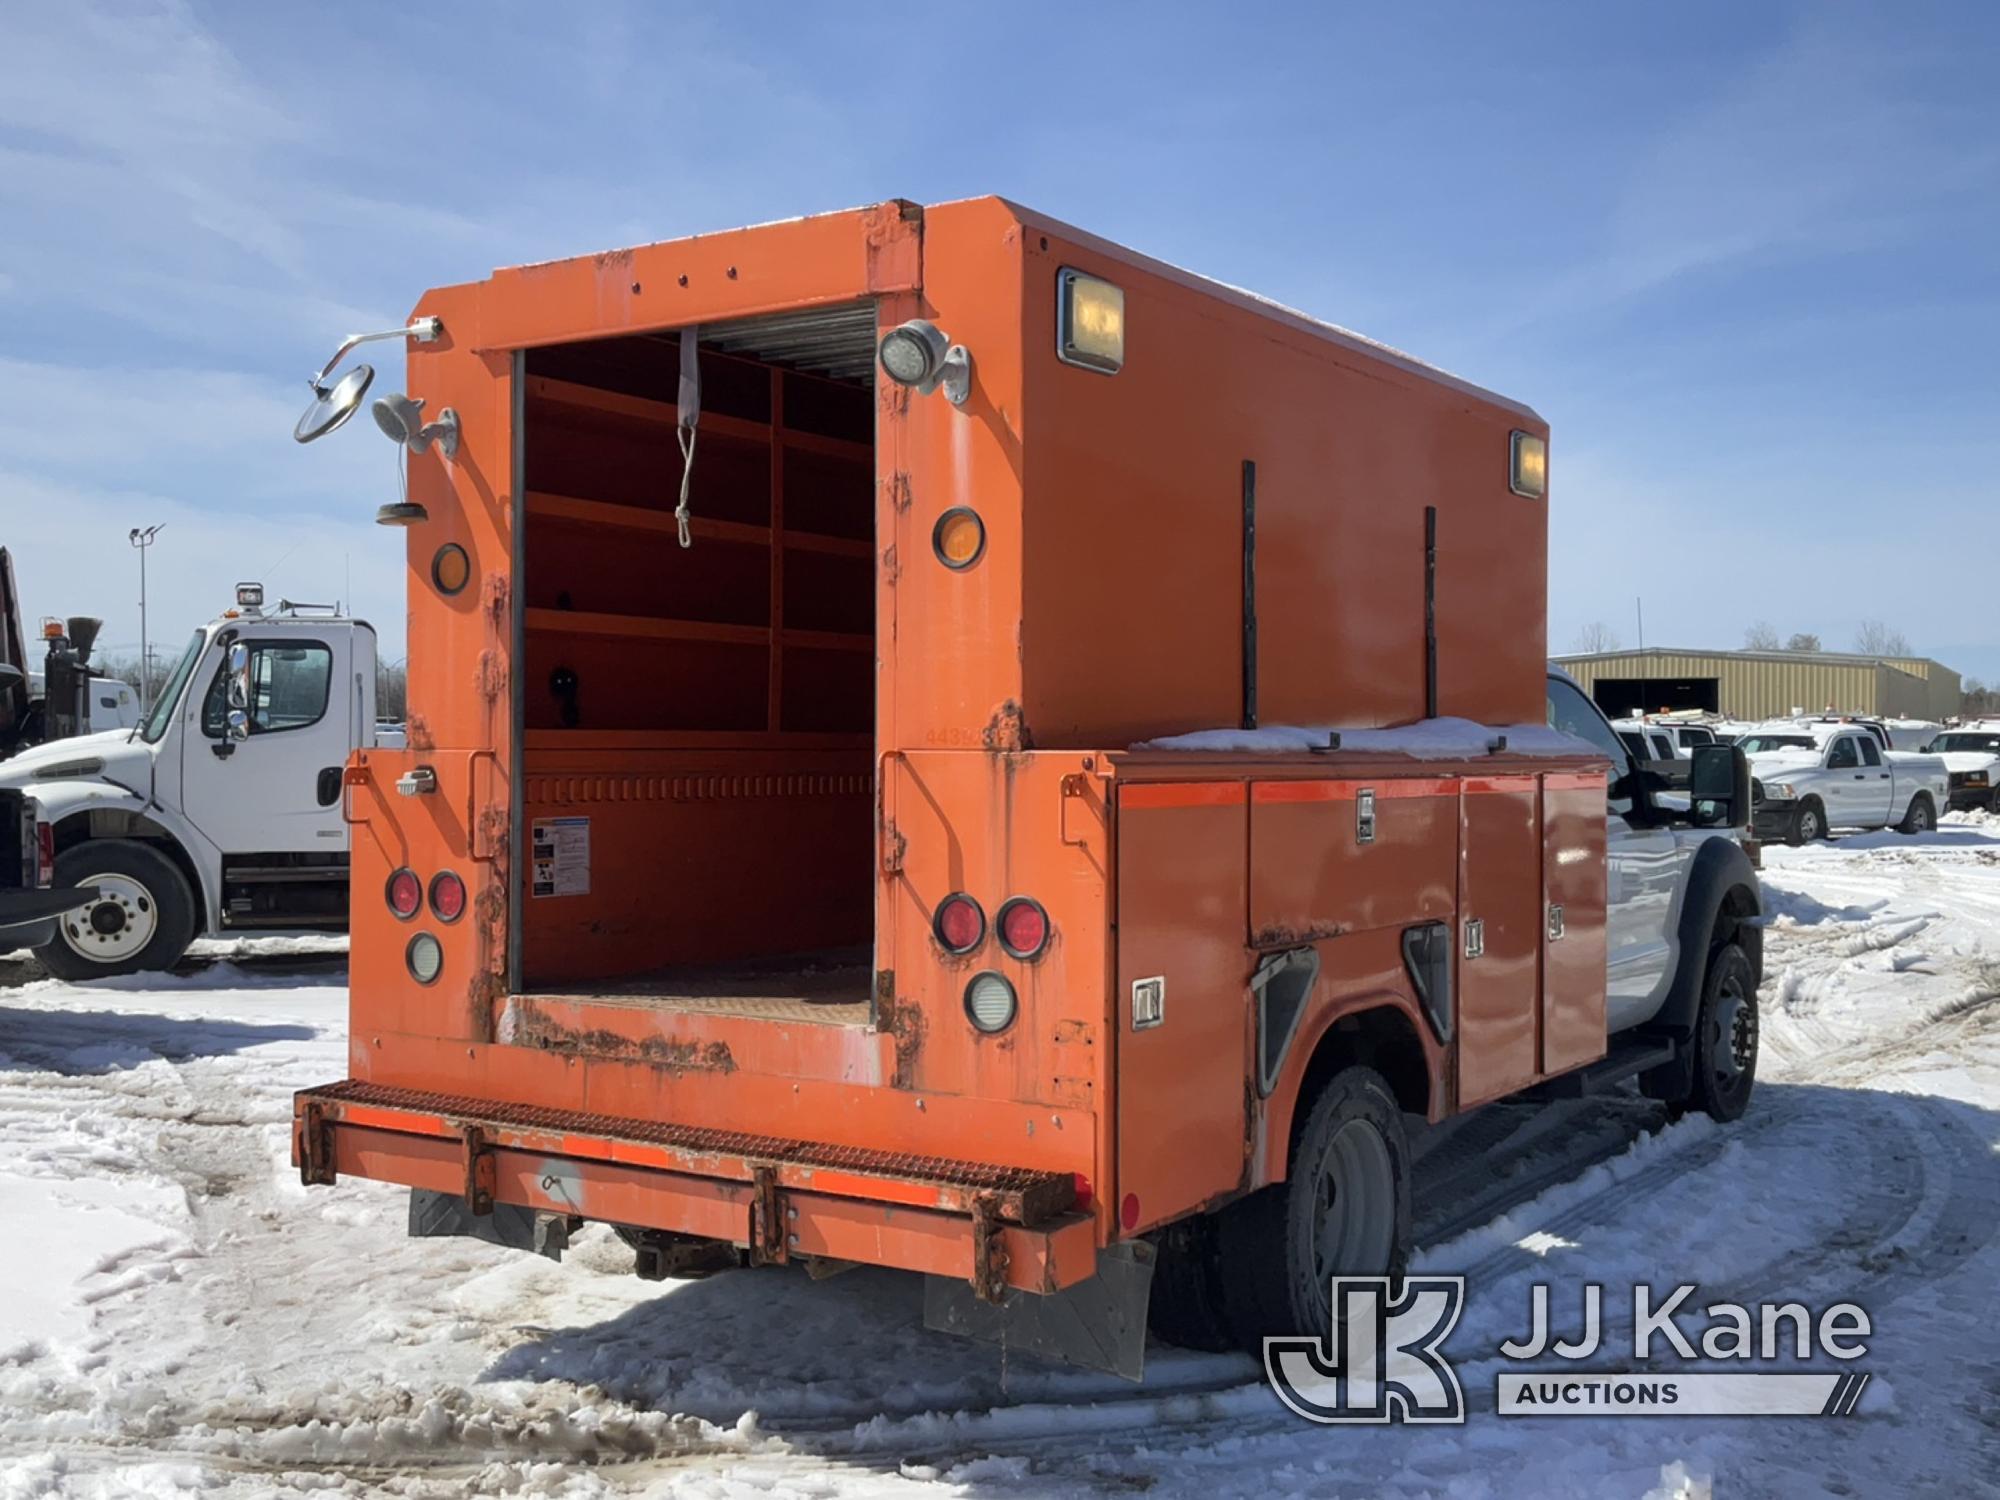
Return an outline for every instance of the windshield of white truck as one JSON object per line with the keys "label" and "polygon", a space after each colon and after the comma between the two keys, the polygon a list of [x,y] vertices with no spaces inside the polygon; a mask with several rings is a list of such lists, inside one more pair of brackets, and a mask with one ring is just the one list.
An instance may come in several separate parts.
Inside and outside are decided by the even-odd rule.
{"label": "windshield of white truck", "polygon": [[146,743],[156,743],[165,733],[179,699],[202,654],[205,643],[205,633],[197,630],[139,729]]}
{"label": "windshield of white truck", "polygon": [[1747,754],[1755,754],[1782,749],[1815,749],[1815,742],[1810,736],[1792,735],[1751,734],[1741,738],[1735,743]]}

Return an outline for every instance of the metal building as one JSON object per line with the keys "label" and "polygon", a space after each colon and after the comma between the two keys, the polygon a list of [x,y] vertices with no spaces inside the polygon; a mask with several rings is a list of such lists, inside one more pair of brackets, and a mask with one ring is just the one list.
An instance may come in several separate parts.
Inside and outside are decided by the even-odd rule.
{"label": "metal building", "polygon": [[1959,712],[1961,689],[1959,673],[1929,658],[1887,658],[1827,652],[1759,651],[1694,651],[1669,648],[1647,648],[1555,657],[1614,719],[1636,711],[1696,709],[1720,713],[1732,719],[1754,721],[1793,713],[1827,711],[1939,721]]}

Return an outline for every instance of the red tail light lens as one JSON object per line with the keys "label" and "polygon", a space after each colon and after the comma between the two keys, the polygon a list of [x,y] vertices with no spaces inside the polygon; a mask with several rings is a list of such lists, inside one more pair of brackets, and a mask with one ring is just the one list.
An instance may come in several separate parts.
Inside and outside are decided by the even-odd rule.
{"label": "red tail light lens", "polygon": [[423,902],[423,886],[417,875],[410,868],[396,870],[389,878],[386,888],[386,899],[390,910],[398,919],[409,920],[418,914]]}
{"label": "red tail light lens", "polygon": [[430,885],[429,898],[432,911],[439,920],[446,923],[455,922],[464,912],[466,896],[465,888],[460,878],[447,870],[435,876]]}
{"label": "red tail light lens", "polygon": [[45,886],[52,884],[55,862],[55,844],[53,824],[39,821],[36,825],[37,853],[37,865],[36,880],[38,885]]}
{"label": "red tail light lens", "polygon": [[1037,902],[1029,898],[1015,897],[1004,904],[998,915],[997,932],[1001,946],[1009,956],[1023,960],[1031,960],[1039,956],[1046,946],[1050,929],[1047,915]]}
{"label": "red tail light lens", "polygon": [[947,897],[937,908],[934,917],[934,935],[941,946],[953,954],[967,953],[978,947],[985,937],[986,921],[982,908],[969,895],[957,893]]}

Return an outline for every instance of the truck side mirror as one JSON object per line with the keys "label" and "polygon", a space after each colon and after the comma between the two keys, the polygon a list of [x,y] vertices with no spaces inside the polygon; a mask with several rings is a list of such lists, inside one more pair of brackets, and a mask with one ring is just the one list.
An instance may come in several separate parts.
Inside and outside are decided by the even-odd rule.
{"label": "truck side mirror", "polygon": [[240,741],[249,739],[250,729],[248,716],[242,709],[232,708],[227,713],[225,721],[227,733],[232,740]]}
{"label": "truck side mirror", "polygon": [[[247,712],[251,704],[251,680],[250,657],[247,645],[239,641],[230,645],[227,658],[227,700],[230,711],[227,720],[230,734],[235,738],[242,739],[248,736]],[[243,722],[239,731],[238,720]]]}
{"label": "truck side mirror", "polygon": [[1690,758],[1689,780],[1692,820],[1698,827],[1738,827],[1747,822],[1751,812],[1751,779],[1747,755],[1734,746],[1702,745],[1693,748]]}

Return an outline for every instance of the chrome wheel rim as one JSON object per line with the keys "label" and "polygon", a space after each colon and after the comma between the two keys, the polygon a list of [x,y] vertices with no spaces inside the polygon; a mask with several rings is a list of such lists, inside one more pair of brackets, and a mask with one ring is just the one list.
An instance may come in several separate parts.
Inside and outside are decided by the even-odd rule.
{"label": "chrome wheel rim", "polygon": [[115,873],[85,876],[77,885],[98,887],[100,899],[63,917],[59,929],[68,948],[86,960],[107,964],[120,962],[143,951],[158,930],[157,904],[150,889],[141,881],[129,875]]}
{"label": "chrome wheel rim", "polygon": [[1325,1295],[1330,1278],[1337,1275],[1379,1275],[1388,1272],[1395,1241],[1395,1170],[1389,1147],[1381,1133],[1365,1120],[1350,1120],[1336,1132],[1323,1157],[1315,1184],[1314,1215],[1314,1275],[1320,1294]]}

